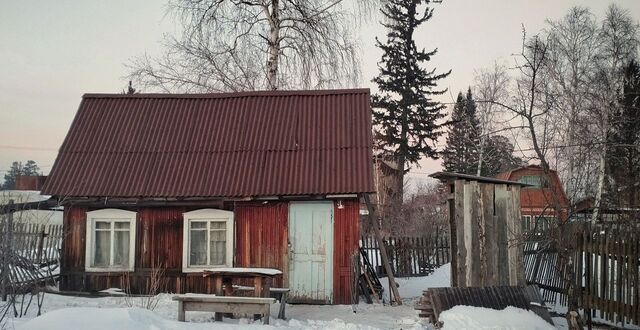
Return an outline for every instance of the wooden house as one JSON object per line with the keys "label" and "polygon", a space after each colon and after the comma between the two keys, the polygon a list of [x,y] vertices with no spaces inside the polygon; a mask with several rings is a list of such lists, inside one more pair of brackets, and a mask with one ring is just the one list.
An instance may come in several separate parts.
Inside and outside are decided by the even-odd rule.
{"label": "wooden house", "polygon": [[64,236],[60,290],[94,291],[123,286],[128,278],[132,291],[143,292],[154,268],[163,267],[169,293],[211,293],[214,288],[209,279],[202,276],[203,270],[218,267],[268,267],[283,270],[273,285],[289,287],[291,302],[347,304],[352,300],[351,254],[357,253],[359,236],[359,198],[361,194],[373,192],[371,118],[368,89],[313,91],[273,91],[218,94],[85,94],[42,192],[57,197],[64,206]]}
{"label": "wooden house", "polygon": [[[556,219],[566,219],[569,210],[570,204],[562,184],[556,171],[551,170],[549,176],[545,175],[544,171],[540,166],[534,165],[529,165],[500,173],[495,177],[503,180],[516,181],[527,185],[521,189],[521,212],[523,219],[523,225],[525,230],[530,230],[534,228],[541,229],[548,227],[550,223]],[[557,214],[554,206],[553,191],[555,192],[560,204],[561,214]]]}

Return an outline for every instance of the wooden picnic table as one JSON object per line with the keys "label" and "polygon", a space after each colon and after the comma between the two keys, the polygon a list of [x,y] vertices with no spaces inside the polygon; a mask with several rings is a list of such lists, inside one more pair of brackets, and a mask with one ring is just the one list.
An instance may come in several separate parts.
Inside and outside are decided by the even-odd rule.
{"label": "wooden picnic table", "polygon": [[[253,283],[254,291],[253,297],[257,297],[268,298],[270,294],[270,288],[273,277],[282,274],[281,270],[269,268],[251,268],[229,267],[225,267],[221,268],[216,268],[205,270],[203,272],[203,277],[209,277],[213,278],[215,295],[220,296],[233,296],[233,282],[239,279],[252,279]],[[215,318],[217,322],[222,320],[222,314],[216,313]]]}
{"label": "wooden picnic table", "polygon": [[283,274],[280,270],[271,268],[248,268],[227,267],[223,268],[217,268],[204,270],[203,277],[213,277],[215,294],[218,295],[232,296],[234,281],[241,279],[252,279],[254,290],[253,297],[269,297],[271,283],[274,276]]}

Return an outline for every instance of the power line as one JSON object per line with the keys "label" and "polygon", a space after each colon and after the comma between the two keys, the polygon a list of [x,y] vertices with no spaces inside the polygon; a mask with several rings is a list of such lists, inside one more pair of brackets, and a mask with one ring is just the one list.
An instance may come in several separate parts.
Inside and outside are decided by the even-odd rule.
{"label": "power line", "polygon": [[58,148],[40,147],[23,146],[11,145],[1,145],[0,143],[0,148],[3,149],[7,149],[24,150],[43,151],[58,151]]}

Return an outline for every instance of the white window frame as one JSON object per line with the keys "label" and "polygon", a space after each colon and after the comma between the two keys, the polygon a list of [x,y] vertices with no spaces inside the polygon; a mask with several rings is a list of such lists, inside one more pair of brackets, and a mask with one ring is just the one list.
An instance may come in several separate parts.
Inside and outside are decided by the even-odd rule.
{"label": "white window frame", "polygon": [[[202,209],[188,212],[183,214],[183,251],[182,268],[184,273],[193,272],[201,272],[206,269],[228,267],[233,267],[234,243],[234,228],[233,213],[234,212],[216,209]],[[212,221],[224,221],[226,224],[226,254],[225,259],[226,263],[222,265],[189,266],[190,229],[190,222],[199,222],[203,221],[207,221],[208,223]],[[208,229],[207,230],[207,237],[209,236]],[[209,246],[210,242],[207,242],[207,246]],[[207,256],[207,260],[209,260],[209,256]],[[209,228],[209,223],[206,227]]]}
{"label": "white window frame", "polygon": [[[85,269],[88,272],[130,272],[134,271],[135,256],[136,248],[135,249],[137,213],[136,212],[117,209],[100,209],[102,210],[91,211],[86,213],[87,218],[86,227]],[[129,261],[127,267],[114,266],[106,267],[92,267],[95,250],[95,223],[98,221],[113,222],[129,222],[130,226],[129,231]],[[114,252],[114,246],[113,242],[114,238],[114,230],[111,230],[111,252],[110,254],[111,262],[113,262]]]}

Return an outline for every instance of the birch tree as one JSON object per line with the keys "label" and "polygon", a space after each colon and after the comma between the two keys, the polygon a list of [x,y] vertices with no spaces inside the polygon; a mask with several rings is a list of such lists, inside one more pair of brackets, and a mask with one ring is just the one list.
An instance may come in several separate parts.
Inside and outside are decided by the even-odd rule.
{"label": "birch tree", "polygon": [[591,109],[590,115],[597,124],[598,139],[602,147],[598,149],[598,175],[597,188],[594,201],[594,209],[591,221],[595,222],[598,218],[601,205],[607,170],[607,161],[606,157],[608,149],[606,144],[611,128],[610,118],[618,111],[620,106],[619,101],[624,82],[624,68],[638,55],[638,24],[633,19],[628,11],[622,9],[613,3],[608,9],[598,34],[599,50],[596,62],[596,70],[595,81],[599,84],[592,84],[592,94],[594,105]]}
{"label": "birch tree", "polygon": [[483,164],[486,158],[486,147],[494,131],[501,129],[496,126],[496,122],[500,115],[500,110],[495,104],[496,101],[504,101],[508,95],[507,91],[510,80],[504,65],[496,61],[492,67],[488,69],[480,69],[475,76],[475,94],[479,101],[478,103],[479,131],[478,163],[476,169],[476,175],[479,176],[483,174]]}
{"label": "birch tree", "polygon": [[376,0],[360,0],[353,3],[341,0],[172,0],[168,8],[183,28],[179,36],[166,36],[163,42],[164,52],[158,58],[143,54],[128,64],[131,78],[137,80],[140,86],[168,92],[208,92],[290,88],[312,88],[356,85],[360,78],[357,43],[352,31],[360,19],[357,14],[368,13]]}
{"label": "birch tree", "polygon": [[586,7],[572,7],[564,17],[557,21],[547,20],[548,27],[545,32],[549,45],[548,63],[545,74],[548,82],[556,92],[556,98],[554,115],[554,122],[557,126],[558,140],[565,147],[557,151],[560,172],[565,190],[573,201],[590,194],[594,190],[587,178],[594,175],[590,151],[593,147],[593,135],[589,133],[591,129],[585,110],[592,103],[589,96],[591,85],[594,81],[594,62],[598,54],[598,28],[595,17]]}

